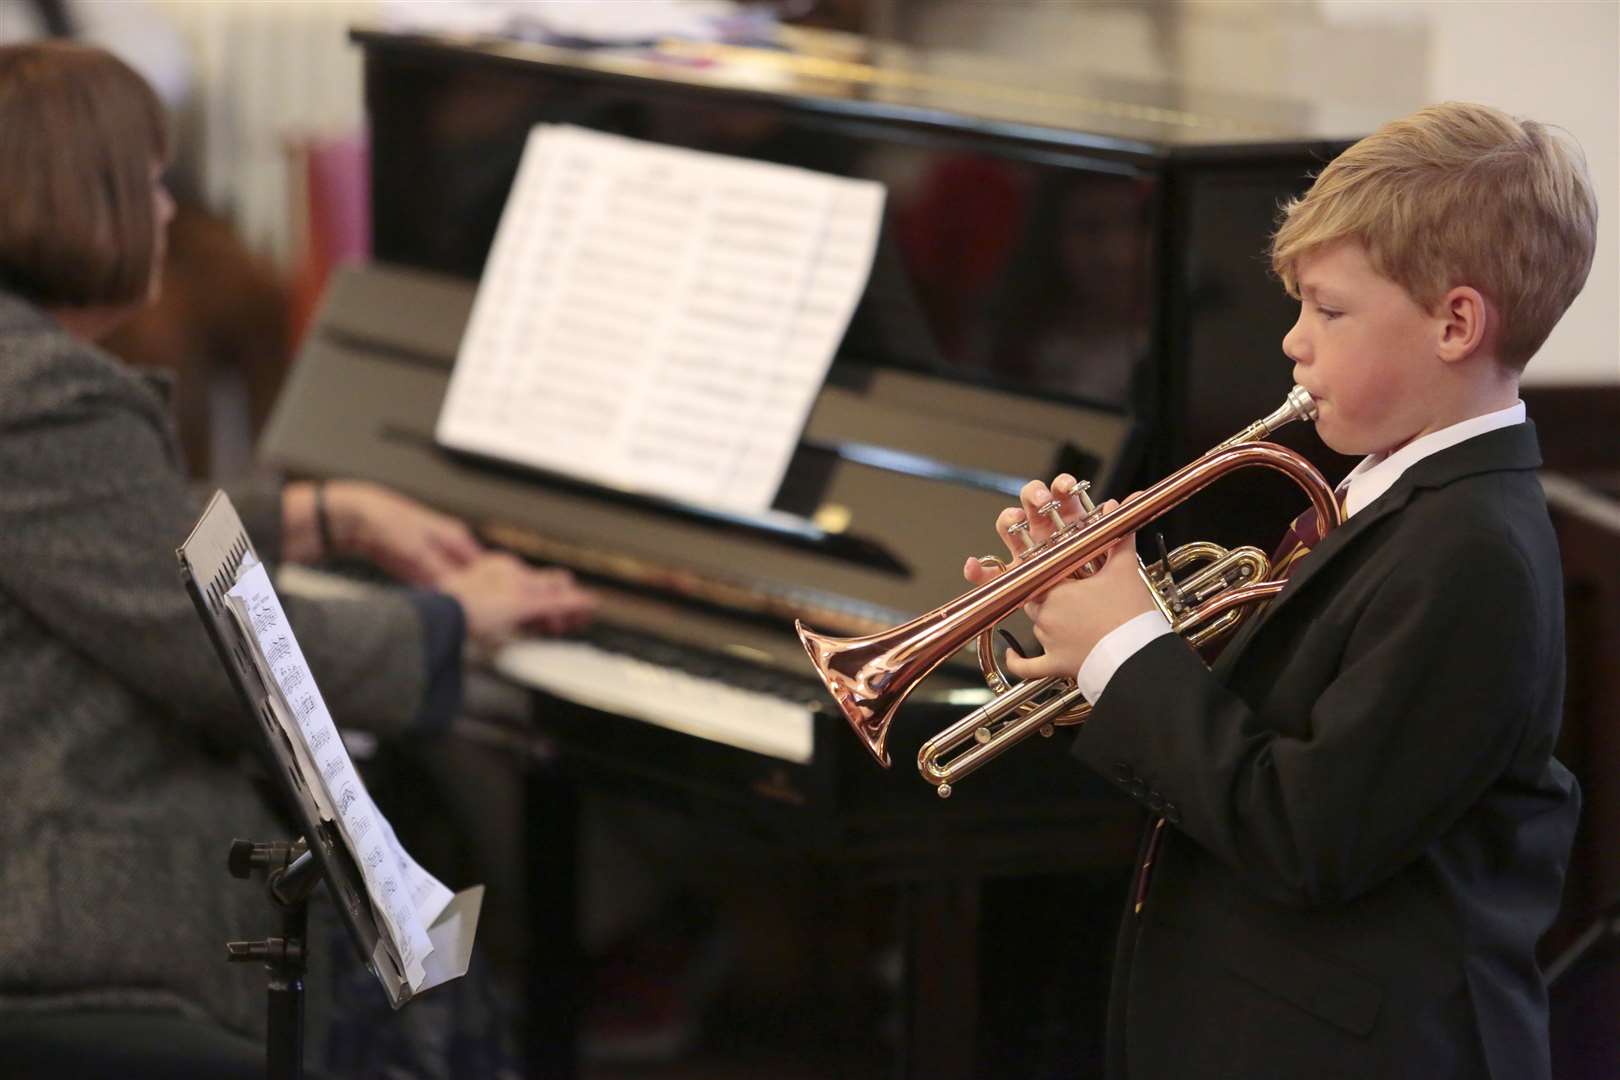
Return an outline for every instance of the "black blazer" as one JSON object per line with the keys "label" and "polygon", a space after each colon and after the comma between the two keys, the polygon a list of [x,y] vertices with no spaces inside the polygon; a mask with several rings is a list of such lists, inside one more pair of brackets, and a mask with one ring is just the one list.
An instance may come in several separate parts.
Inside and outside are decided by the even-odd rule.
{"label": "black blazer", "polygon": [[1533,426],[1528,423],[1483,434],[1422,460],[1303,559],[1282,594],[1233,641],[1212,670],[1177,636],[1159,637],[1119,668],[1074,744],[1077,755],[1168,821],[1141,913],[1128,903],[1116,959],[1109,1025],[1110,1075],[1134,1078],[1266,1077],[1545,1080],[1549,1072],[1545,988],[1534,946],[1556,913],[1578,811],[1578,785],[1552,754],[1561,714],[1564,676],[1562,589],[1558,549],[1534,469],[1541,463]]}

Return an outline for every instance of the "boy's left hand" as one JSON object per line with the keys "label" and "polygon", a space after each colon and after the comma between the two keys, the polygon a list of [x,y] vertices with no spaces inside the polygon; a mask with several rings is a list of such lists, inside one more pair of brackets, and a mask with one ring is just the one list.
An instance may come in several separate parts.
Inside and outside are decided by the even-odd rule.
{"label": "boy's left hand", "polygon": [[[1056,676],[1073,678],[1096,644],[1111,631],[1138,615],[1154,609],[1153,600],[1137,569],[1134,533],[1117,540],[1108,550],[1106,561],[1096,573],[1084,579],[1063,581],[1024,606],[1045,654],[1024,659],[1009,651],[1004,661],[1007,674],[1022,679]],[[1023,492],[1024,515],[1050,498],[1045,485],[1031,484]],[[964,565],[964,577],[976,584],[996,576],[997,570],[984,568],[974,559]],[[1007,512],[997,523],[1005,536],[1005,523],[1019,518],[1018,512]],[[1051,486],[1060,490],[1073,484],[1070,478],[1060,476]],[[1111,499],[1100,507],[1106,514],[1120,505]]]}

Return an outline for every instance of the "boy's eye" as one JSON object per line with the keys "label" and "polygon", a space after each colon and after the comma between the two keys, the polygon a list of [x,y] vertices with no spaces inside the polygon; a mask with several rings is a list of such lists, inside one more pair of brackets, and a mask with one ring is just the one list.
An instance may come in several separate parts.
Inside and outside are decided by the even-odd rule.
{"label": "boy's eye", "polygon": [[1320,315],[1326,320],[1330,321],[1339,317],[1343,313],[1337,310],[1324,307],[1318,305],[1317,309]]}

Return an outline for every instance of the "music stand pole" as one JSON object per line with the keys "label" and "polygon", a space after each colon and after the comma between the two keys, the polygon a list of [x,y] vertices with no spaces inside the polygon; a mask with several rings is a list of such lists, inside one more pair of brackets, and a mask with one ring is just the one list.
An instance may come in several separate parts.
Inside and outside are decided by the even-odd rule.
{"label": "music stand pole", "polygon": [[282,935],[259,941],[227,942],[227,955],[230,962],[265,962],[268,974],[266,1062],[268,1080],[303,1080],[303,977],[305,969],[308,897],[323,878],[313,854],[301,839],[294,844],[280,843],[259,844],[241,840],[233,841],[227,863],[232,876],[245,879],[260,871],[265,871],[268,898],[280,914]]}

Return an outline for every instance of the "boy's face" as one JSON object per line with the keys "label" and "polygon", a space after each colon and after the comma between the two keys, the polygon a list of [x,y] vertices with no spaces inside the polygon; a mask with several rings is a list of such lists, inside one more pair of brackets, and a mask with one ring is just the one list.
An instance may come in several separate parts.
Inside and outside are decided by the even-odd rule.
{"label": "boy's face", "polygon": [[1355,455],[1386,453],[1421,435],[1444,426],[1432,414],[1440,396],[1437,382],[1444,366],[1435,351],[1444,322],[1422,309],[1401,286],[1377,272],[1360,242],[1344,239],[1301,256],[1295,266],[1302,305],[1298,320],[1282,341],[1283,352],[1295,362],[1294,379],[1316,399],[1320,414],[1315,426],[1322,440],[1337,452]]}

